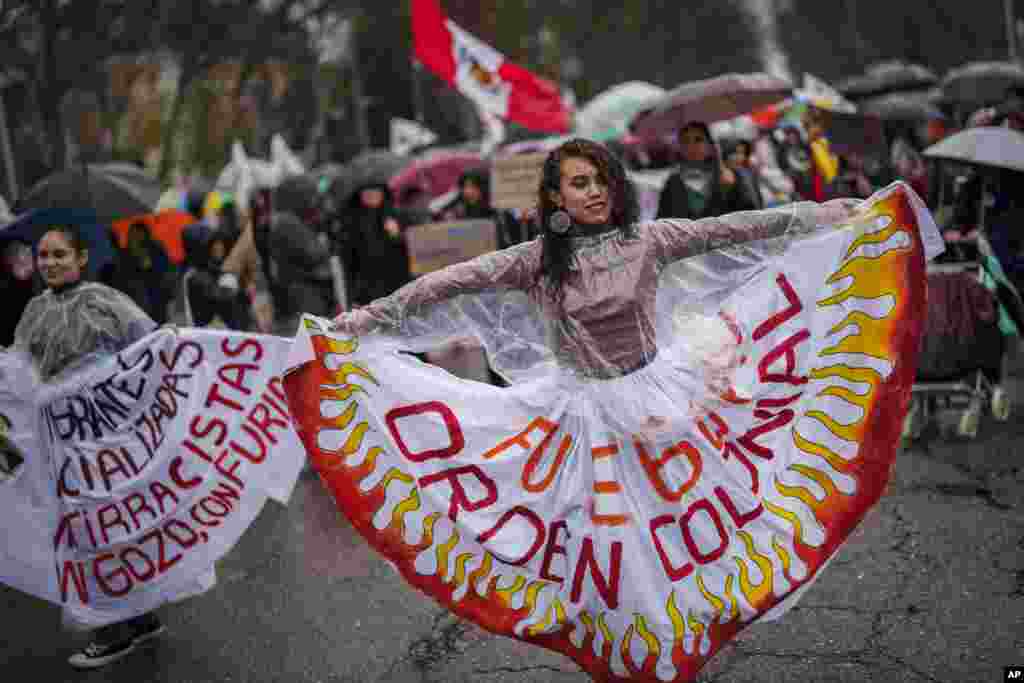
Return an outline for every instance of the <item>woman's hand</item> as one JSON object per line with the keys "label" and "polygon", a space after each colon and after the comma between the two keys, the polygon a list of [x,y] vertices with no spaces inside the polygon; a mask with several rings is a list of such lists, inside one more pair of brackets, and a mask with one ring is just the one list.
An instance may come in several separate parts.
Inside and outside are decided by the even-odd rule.
{"label": "woman's hand", "polygon": [[333,319],[331,328],[335,331],[354,336],[360,336],[369,333],[374,326],[371,316],[363,309],[355,309],[342,313]]}

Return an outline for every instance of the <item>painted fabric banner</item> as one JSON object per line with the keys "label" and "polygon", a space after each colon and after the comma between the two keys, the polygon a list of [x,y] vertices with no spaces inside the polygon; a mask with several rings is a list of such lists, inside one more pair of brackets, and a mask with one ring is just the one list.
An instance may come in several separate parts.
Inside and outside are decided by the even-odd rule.
{"label": "painted fabric banner", "polygon": [[115,356],[90,366],[58,386],[37,383],[26,360],[12,353],[0,353],[0,417],[6,432],[0,439],[5,475],[0,484],[0,535],[0,582],[63,606],[74,623],[93,627],[120,621],[210,588],[215,561],[226,554],[256,517],[268,497],[286,504],[306,457],[292,425],[279,375],[291,340],[276,337],[189,329],[155,332]]}
{"label": "painted fabric banner", "polygon": [[[599,681],[692,681],[706,661],[751,622],[778,617],[792,606],[883,492],[894,462],[914,374],[926,303],[925,261],[941,251],[941,239],[923,203],[904,186],[896,185],[862,205],[851,222],[823,228],[760,262],[726,292],[720,292],[721,274],[735,259],[719,249],[674,265],[662,279],[686,274],[684,285],[660,284],[659,300],[677,286],[685,334],[644,368],[613,379],[569,379],[559,369],[501,388],[456,378],[403,352],[403,340],[377,333],[356,338],[332,331],[328,320],[306,317],[283,380],[302,441],[337,503],[363,536],[415,586],[455,612],[491,630],[566,654]],[[703,378],[686,403],[653,405],[642,425],[627,416],[650,388],[683,373]]]}

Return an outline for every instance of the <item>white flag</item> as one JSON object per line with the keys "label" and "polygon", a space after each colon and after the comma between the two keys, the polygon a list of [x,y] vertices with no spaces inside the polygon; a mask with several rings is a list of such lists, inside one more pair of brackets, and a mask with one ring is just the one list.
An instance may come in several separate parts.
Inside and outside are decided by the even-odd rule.
{"label": "white flag", "polygon": [[431,144],[438,139],[438,135],[417,122],[402,118],[392,118],[390,122],[390,146],[393,153],[400,155],[407,155],[415,148]]}

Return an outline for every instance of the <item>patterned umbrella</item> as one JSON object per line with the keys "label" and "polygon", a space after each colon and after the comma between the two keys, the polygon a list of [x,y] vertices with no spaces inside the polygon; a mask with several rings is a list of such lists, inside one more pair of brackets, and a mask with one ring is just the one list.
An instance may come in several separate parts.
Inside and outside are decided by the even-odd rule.
{"label": "patterned umbrella", "polygon": [[686,83],[666,94],[651,110],[641,113],[633,120],[631,127],[636,134],[645,138],[657,138],[674,132],[689,121],[699,121],[710,123],[733,118],[779,102],[792,95],[793,91],[792,85],[785,80],[763,73],[746,74],[728,74],[704,80]]}

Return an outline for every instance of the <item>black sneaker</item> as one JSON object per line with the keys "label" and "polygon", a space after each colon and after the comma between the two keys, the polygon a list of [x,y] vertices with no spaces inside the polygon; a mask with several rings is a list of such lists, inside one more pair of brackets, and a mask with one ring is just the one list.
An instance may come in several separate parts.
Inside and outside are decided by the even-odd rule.
{"label": "black sneaker", "polygon": [[68,661],[71,666],[77,669],[89,669],[98,668],[122,658],[132,652],[136,646],[135,639],[127,639],[109,643],[91,642],[84,649],[71,656]]}
{"label": "black sneaker", "polygon": [[151,623],[135,634],[133,640],[134,645],[140,645],[150,640],[157,638],[165,632],[166,628],[158,619],[154,619]]}

